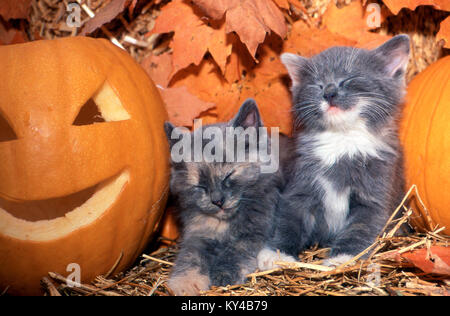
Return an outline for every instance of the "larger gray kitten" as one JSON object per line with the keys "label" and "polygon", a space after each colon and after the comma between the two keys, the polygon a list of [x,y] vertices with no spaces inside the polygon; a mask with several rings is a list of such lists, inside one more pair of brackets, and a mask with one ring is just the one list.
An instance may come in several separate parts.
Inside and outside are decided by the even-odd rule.
{"label": "larger gray kitten", "polygon": [[277,259],[276,249],[281,250],[281,260],[295,260],[299,252],[314,244],[331,248],[331,258],[326,264],[339,264],[362,251],[372,243],[403,196],[402,152],[397,133],[397,120],[405,88],[404,76],[409,56],[409,36],[399,34],[375,50],[369,50],[347,47],[333,47],[309,59],[292,54],[284,54],[280,57],[287,68],[292,81],[293,106],[295,121],[303,129],[295,135],[297,143],[297,154],[295,170],[279,203],[277,230],[266,249],[259,254],[259,268],[264,269],[271,268]]}

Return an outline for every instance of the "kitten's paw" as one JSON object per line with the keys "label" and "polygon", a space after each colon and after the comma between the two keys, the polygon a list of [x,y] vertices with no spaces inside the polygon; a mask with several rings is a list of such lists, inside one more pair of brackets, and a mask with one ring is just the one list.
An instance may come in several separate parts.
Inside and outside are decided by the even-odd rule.
{"label": "kitten's paw", "polygon": [[295,262],[299,261],[295,258],[291,256],[281,252],[275,251],[271,249],[267,248],[263,248],[259,253],[257,257],[257,261],[259,270],[263,271],[272,269],[276,268],[280,267],[274,263],[276,262]]}
{"label": "kitten's paw", "polygon": [[323,265],[326,266],[332,267],[336,267],[347,262],[354,257],[353,255],[345,254],[341,254],[334,257],[329,258],[325,260],[324,259]]}
{"label": "kitten's paw", "polygon": [[168,285],[173,292],[177,296],[190,296],[199,295],[200,291],[204,291],[210,289],[210,280],[208,276],[199,273],[198,269],[192,269],[180,274],[171,277],[168,282]]}

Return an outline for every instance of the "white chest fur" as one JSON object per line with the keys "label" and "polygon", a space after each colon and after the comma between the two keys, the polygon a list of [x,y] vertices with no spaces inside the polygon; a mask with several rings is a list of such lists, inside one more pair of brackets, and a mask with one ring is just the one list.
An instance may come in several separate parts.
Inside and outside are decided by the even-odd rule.
{"label": "white chest fur", "polygon": [[349,209],[350,188],[348,187],[338,192],[329,181],[324,178],[320,177],[318,181],[324,192],[324,195],[322,199],[323,205],[325,209],[325,218],[330,231],[335,233],[342,229],[345,225]]}
{"label": "white chest fur", "polygon": [[314,142],[313,154],[326,166],[330,166],[332,165],[345,156],[352,159],[355,155],[359,154],[365,157],[369,156],[378,157],[378,150],[387,148],[385,144],[382,140],[371,133],[363,123],[358,123],[350,129],[336,130],[330,130],[318,133],[312,137]]}

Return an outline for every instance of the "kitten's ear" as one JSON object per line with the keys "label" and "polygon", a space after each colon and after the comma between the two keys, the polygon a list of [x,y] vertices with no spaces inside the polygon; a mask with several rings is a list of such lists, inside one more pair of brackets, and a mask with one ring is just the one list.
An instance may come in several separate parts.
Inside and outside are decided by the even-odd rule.
{"label": "kitten's ear", "polygon": [[410,44],[410,40],[408,35],[402,34],[403,35],[398,35],[389,40],[382,45],[372,51],[377,55],[384,61],[384,71],[390,76],[397,79],[402,78],[406,71],[409,59]]}
{"label": "kitten's ear", "polygon": [[245,128],[250,127],[256,127],[254,128],[262,127],[263,125],[258,108],[256,103],[254,99],[249,98],[242,104],[236,116],[230,121],[230,125],[234,127],[241,127]]}
{"label": "kitten's ear", "polygon": [[300,73],[300,71],[307,60],[307,59],[298,55],[290,53],[285,53],[280,56],[281,61],[287,69],[292,82],[292,86],[295,86],[299,84],[301,80]]}

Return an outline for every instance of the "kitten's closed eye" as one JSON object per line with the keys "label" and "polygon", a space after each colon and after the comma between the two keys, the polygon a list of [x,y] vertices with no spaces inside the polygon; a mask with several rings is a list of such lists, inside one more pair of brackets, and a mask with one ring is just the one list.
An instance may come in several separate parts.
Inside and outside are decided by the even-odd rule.
{"label": "kitten's closed eye", "polygon": [[347,78],[340,81],[338,85],[340,89],[341,88],[344,88],[355,79],[359,77],[357,76],[354,76]]}
{"label": "kitten's closed eye", "polygon": [[230,172],[229,172],[222,181],[222,183],[225,187],[230,188],[232,184],[232,181],[231,176],[234,174],[235,170],[234,170]]}
{"label": "kitten's closed eye", "polygon": [[193,187],[195,188],[195,189],[199,191],[207,192],[208,190],[209,189],[205,186],[199,185],[197,185]]}

